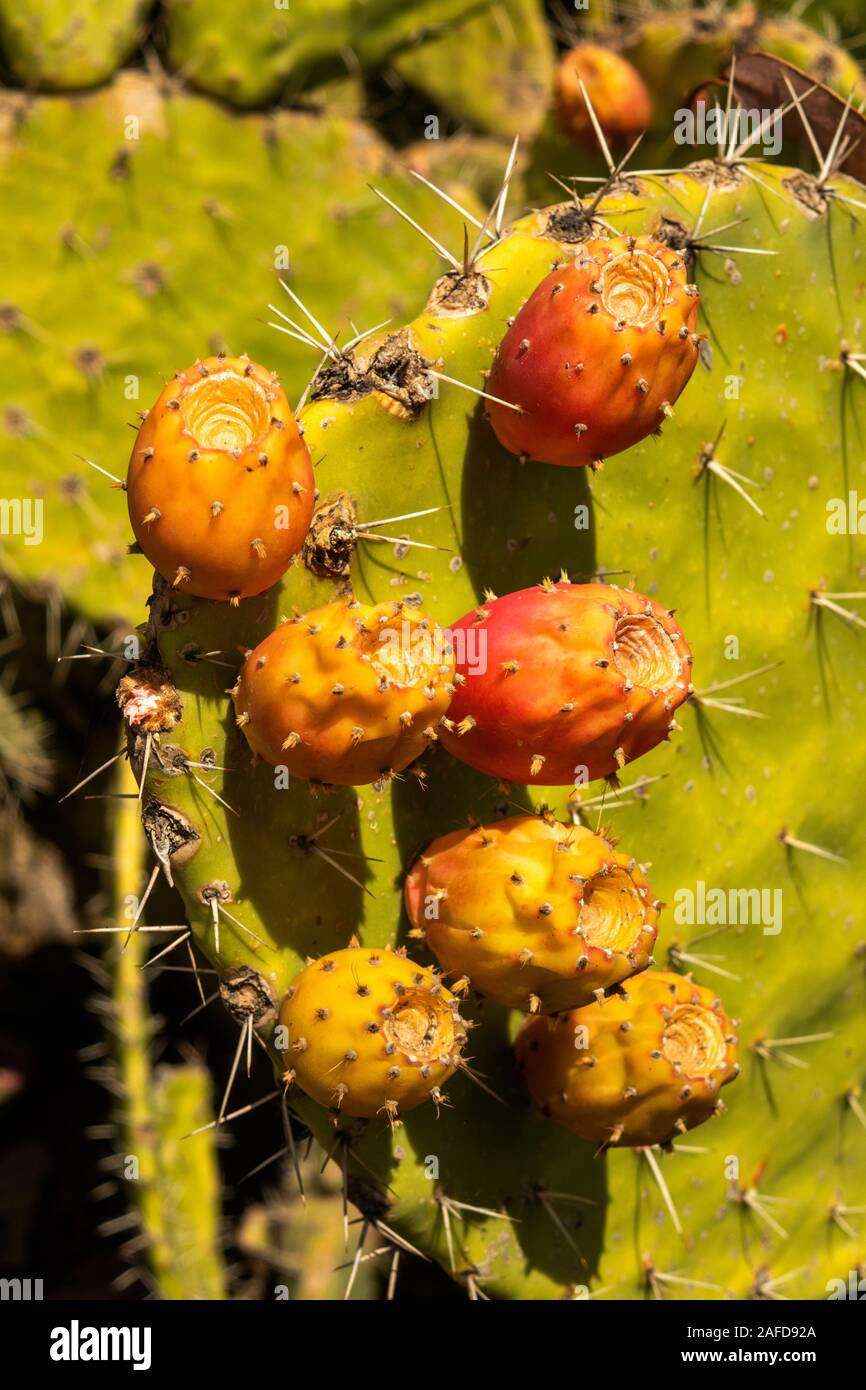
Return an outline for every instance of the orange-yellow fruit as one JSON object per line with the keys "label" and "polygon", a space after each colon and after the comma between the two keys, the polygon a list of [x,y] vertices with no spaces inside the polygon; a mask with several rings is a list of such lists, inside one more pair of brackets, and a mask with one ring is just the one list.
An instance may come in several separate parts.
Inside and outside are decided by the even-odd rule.
{"label": "orange-yellow fruit", "polygon": [[317,1102],[356,1117],[386,1116],[391,1120],[429,1099],[442,1102],[441,1088],[455,1072],[467,1034],[455,999],[441,984],[435,972],[410,961],[403,952],[352,947],[332,952],[310,964],[296,977],[281,1006],[279,1021],[286,1031],[284,1057],[288,1077]]}
{"label": "orange-yellow fruit", "polygon": [[597,152],[599,145],[581,87],[582,82],[608,144],[621,147],[629,145],[648,127],[651,115],[651,101],[646,85],[634,66],[614,51],[591,43],[581,43],[564,55],[556,71],[554,86],[555,109],[560,127],[565,135],[584,148]]}
{"label": "orange-yellow fruit", "polygon": [[307,780],[348,785],[377,783],[412,763],[437,736],[436,727],[451,701],[454,657],[442,631],[414,607],[395,602],[372,607],[351,599],[334,602],[284,623],[248,654],[234,693],[237,721],[255,754]]}
{"label": "orange-yellow fruit", "polygon": [[657,911],[649,883],[635,860],[581,825],[569,826],[537,816],[520,815],[480,828],[454,832],[434,841],[409,872],[404,891],[409,916],[444,970],[468,976],[476,990],[506,1006],[545,1013],[578,1007],[649,966],[657,929]]}
{"label": "orange-yellow fruit", "polygon": [[186,369],[169,382],[141,426],[131,455],[126,484],[130,521],[140,549],[164,578],[184,591],[208,599],[236,601],[262,592],[281,578],[306,537],[312,515],[315,487],[310,455],[277,377],[249,359],[211,357]]}
{"label": "orange-yellow fruit", "polygon": [[737,1076],[737,1039],[731,1022],[714,992],[673,973],[651,970],[625,983],[621,993],[595,1004],[550,1019],[539,1017],[528,1020],[515,1040],[515,1050],[532,1097],[544,1113],[582,1138],[605,1145],[646,1146],[663,1143],[705,1121],[720,1109],[719,1088]]}

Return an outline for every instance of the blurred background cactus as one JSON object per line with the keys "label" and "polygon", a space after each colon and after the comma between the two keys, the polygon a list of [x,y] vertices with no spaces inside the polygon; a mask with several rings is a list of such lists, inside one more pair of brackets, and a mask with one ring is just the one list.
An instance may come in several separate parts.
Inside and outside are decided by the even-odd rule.
{"label": "blurred background cactus", "polygon": [[[856,1169],[863,1150],[861,849],[847,807],[858,803],[857,705],[862,696],[862,539],[828,532],[825,507],[860,487],[862,164],[846,142],[829,151],[846,100],[863,102],[859,23],[843,0],[798,5],[609,3],[584,9],[538,0],[426,0],[235,5],[202,0],[0,0],[0,502],[0,955],[0,1184],[2,1272],[45,1276],[49,1296],[278,1299],[509,1297],[822,1297],[825,1281],[864,1260]],[[441,621],[455,620],[482,598],[557,574],[619,576],[678,608],[696,654],[698,689],[675,747],[657,751],[619,793],[503,790],[436,752],[427,782],[316,800],[302,782],[274,796],[272,769],[247,771],[245,745],[225,715],[240,655],[291,609],[325,601],[346,577],[299,566],[251,617],[158,592],[145,630],[151,567],[133,554],[122,485],[134,429],[173,371],[223,349],[274,367],[304,420],[323,500],[348,489],[360,520],[398,517],[397,544],[356,544],[351,574],[363,602],[420,594]],[[517,1020],[488,1003],[469,1051],[490,1093],[457,1076],[451,1111],[414,1117],[395,1135],[331,1123],[296,1092],[283,1110],[265,1021],[256,1032],[226,983],[261,960],[245,926],[276,947],[268,981],[278,998],[309,951],[403,940],[398,879],[426,842],[473,819],[513,815],[515,798],[638,844],[663,901],[658,963],[718,989],[741,1025],[742,1078],[725,1090],[730,1112],[674,1154],[603,1157],[532,1111],[508,1048]],[[598,190],[598,214],[621,231],[661,233],[688,256],[704,297],[702,363],[662,437],[637,446],[596,476],[511,462],[492,444],[478,399],[441,380],[433,407],[408,422],[375,402],[305,393],[319,359],[268,306],[294,313],[278,282],[295,290],[339,343],[378,327],[370,351],[405,322],[443,372],[479,390],[507,316],[589,227],[581,201]],[[815,136],[790,112],[780,164],[750,165],[754,150],[688,175],[613,180],[598,139],[573,140],[555,107],[556,65],[586,42],[632,65],[650,99],[649,129],[625,174],[715,158],[716,147],[676,143],[674,118],[701,97],[725,105],[731,61],[758,49],[790,64]],[[162,847],[154,808],[168,801],[204,833],[195,859],[168,878],[145,850],[114,687],[148,652],[166,662],[188,704],[175,743],[195,755],[186,775],[152,761],[142,803],[153,846]],[[707,942],[673,918],[677,891],[698,881],[784,887],[785,925],[778,938],[736,928]],[[493,314],[421,310],[438,273],[440,296],[466,281],[466,253],[520,213],[529,216],[478,265],[495,296]],[[475,1163],[480,1135],[504,1160],[494,1185]],[[223,912],[198,892],[214,879],[231,885]],[[247,893],[251,874],[278,853],[281,867]],[[281,926],[287,896],[296,902],[291,940]],[[724,660],[732,633],[743,644],[739,664]],[[796,1099],[783,1069],[806,1082]]]}
{"label": "blurred background cactus", "polygon": [[136,53],[148,33],[153,6],[148,0],[73,0],[70,4],[63,0],[2,0],[0,7],[0,43],[4,64],[14,81],[24,89],[54,92],[73,91],[94,86],[106,80]]}

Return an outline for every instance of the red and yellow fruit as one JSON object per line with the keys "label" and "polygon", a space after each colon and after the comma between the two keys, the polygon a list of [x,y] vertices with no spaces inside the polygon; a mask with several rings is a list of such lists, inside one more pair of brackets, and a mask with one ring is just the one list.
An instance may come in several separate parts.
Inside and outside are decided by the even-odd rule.
{"label": "red and yellow fruit", "polygon": [[648,881],[636,861],[581,825],[568,826],[540,816],[520,815],[484,827],[454,832],[434,841],[412,868],[404,886],[409,918],[445,971],[467,976],[478,991],[507,1006],[546,1013],[580,1006],[650,965],[658,913]]}
{"label": "red and yellow fruit", "polygon": [[131,455],[126,484],[130,520],[139,547],[161,576],[186,592],[208,599],[236,601],[265,591],[281,577],[304,542],[313,513],[315,486],[310,456],[278,379],[264,368],[244,358],[210,358],[191,366],[168,383],[141,426]]}
{"label": "red and yellow fruit", "polygon": [[554,81],[554,97],[557,120],[564,134],[586,150],[598,151],[598,141],[581,87],[582,83],[608,144],[617,147],[627,147],[648,127],[651,116],[651,101],[647,87],[635,67],[617,53],[593,43],[581,43],[564,55],[558,66]]}
{"label": "red and yellow fruit", "polygon": [[466,1031],[453,996],[442,985],[434,971],[413,963],[403,952],[352,947],[332,952],[308,965],[294,981],[281,1006],[279,1021],[285,1030],[284,1058],[288,1079],[321,1104],[355,1117],[385,1116],[392,1121],[427,1100],[443,1101],[441,1089],[457,1068]]}
{"label": "red and yellow fruit", "polygon": [[699,355],[697,288],[688,282],[683,254],[649,237],[616,237],[583,243],[575,260],[552,271],[539,285],[515,317],[500,344],[488,379],[487,392],[500,400],[487,401],[487,412],[500,444],[513,453],[552,464],[569,466],[596,465],[658,431],[691,377]]}
{"label": "red and yellow fruit", "polygon": [[377,783],[411,764],[437,736],[438,723],[448,708],[453,691],[454,655],[441,630],[414,607],[395,602],[372,607],[351,599],[334,602],[284,623],[248,654],[233,694],[238,721],[252,750],[267,761],[307,780],[348,785]]}
{"label": "red and yellow fruit", "polygon": [[719,1089],[737,1076],[737,1037],[719,999],[709,990],[673,973],[651,970],[629,981],[620,992],[602,1002],[551,1019],[539,1017],[528,1020],[515,1040],[515,1050],[533,1100],[545,1114],[584,1139],[606,1145],[645,1146],[664,1143],[707,1120],[720,1109]]}
{"label": "red and yellow fruit", "polygon": [[458,658],[458,687],[440,734],[443,743],[454,755],[482,772],[510,782],[547,785],[577,784],[612,775],[669,736],[674,713],[690,693],[691,651],[671,612],[637,592],[601,584],[548,583],[492,599],[460,620],[451,631]]}

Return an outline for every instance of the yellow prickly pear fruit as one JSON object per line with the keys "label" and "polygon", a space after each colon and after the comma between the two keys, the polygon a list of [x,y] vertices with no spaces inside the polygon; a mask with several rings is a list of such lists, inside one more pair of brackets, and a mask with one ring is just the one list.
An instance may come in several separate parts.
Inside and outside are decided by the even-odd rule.
{"label": "yellow prickly pear fruit", "polygon": [[551,1019],[529,1019],[515,1040],[515,1050],[531,1094],[542,1112],[582,1138],[609,1146],[647,1146],[666,1143],[720,1111],[719,1088],[737,1076],[737,1037],[719,999],[709,990],[671,972],[649,971],[628,982],[621,992],[604,1001]]}
{"label": "yellow prickly pear fruit", "polygon": [[466,1032],[456,1001],[432,970],[415,964],[401,951],[350,946],[311,962],[295,979],[281,1006],[279,1021],[285,1029],[286,1076],[319,1103],[360,1118],[384,1114],[391,1121],[429,1099],[438,1104],[444,1100],[441,1089],[457,1068]]}
{"label": "yellow prickly pear fruit", "polygon": [[580,1006],[651,964],[658,912],[649,883],[635,860],[584,827],[522,814],[485,827],[451,833],[433,842],[409,873],[404,890],[408,914],[445,971],[467,975],[477,990],[508,1006],[547,1013]]}
{"label": "yellow prickly pear fruit", "polygon": [[138,546],[163,578],[187,592],[208,599],[233,601],[260,593],[279,580],[304,542],[312,515],[316,488],[309,453],[277,377],[246,358],[211,357],[186,369],[169,382],[141,425],[131,456],[126,483],[129,515]]}
{"label": "yellow prickly pear fruit", "polygon": [[454,655],[441,630],[414,607],[397,602],[372,607],[351,599],[331,603],[284,623],[249,653],[234,692],[237,721],[254,752],[275,766],[285,765],[290,772],[308,780],[346,785],[378,783],[412,763],[437,736],[436,727],[449,705],[453,692]]}

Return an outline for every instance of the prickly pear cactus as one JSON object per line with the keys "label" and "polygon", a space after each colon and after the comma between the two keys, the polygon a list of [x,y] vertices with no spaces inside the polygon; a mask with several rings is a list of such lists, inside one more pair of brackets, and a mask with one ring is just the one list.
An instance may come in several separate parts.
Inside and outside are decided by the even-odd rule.
{"label": "prickly pear cactus", "polygon": [[[850,93],[859,101],[866,93],[866,83],[857,63],[846,50],[791,15],[757,16],[751,4],[718,11],[712,17],[699,10],[681,10],[651,14],[625,30],[622,39],[622,53],[634,64],[654,95],[654,129],[667,132],[670,128],[671,97],[675,106],[701,83],[719,75],[732,52],[764,51],[793,64],[846,99]],[[670,87],[670,73],[676,73],[676,90]]]}
{"label": "prickly pear cactus", "polygon": [[[525,216],[490,247],[440,278],[409,330],[386,330],[345,356],[329,346],[300,418],[317,468],[318,508],[304,556],[274,589],[233,607],[194,599],[156,580],[146,632],[146,663],[181,701],[181,719],[166,733],[129,728],[131,759],[144,780],[143,817],[157,859],[182,892],[196,940],[223,972],[224,994],[243,1036],[258,1030],[282,1074],[291,1067],[276,1025],[282,1003],[306,961],[348,947],[356,934],[367,949],[405,945],[422,966],[431,963],[401,910],[402,878],[434,838],[543,806],[619,840],[650,875],[661,910],[655,961],[719,995],[737,1025],[743,1074],[725,1088],[726,1111],[668,1154],[649,1147],[601,1154],[534,1108],[510,1047],[522,1016],[468,995],[459,1008],[474,1027],[440,1113],[425,1103],[392,1129],[385,1114],[363,1122],[319,1107],[292,1088],[287,1099],[331,1151],[338,1144],[356,1200],[379,1231],[437,1258],[475,1297],[530,1298],[688,1296],[824,1297],[826,1281],[855,1267],[863,1247],[847,1209],[862,1205],[863,1125],[861,850],[849,818],[861,787],[856,748],[866,667],[860,610],[864,556],[855,498],[866,474],[857,443],[863,412],[861,187],[849,179],[763,164],[716,161],[664,175],[619,180],[589,215],[573,202]],[[693,690],[671,738],[624,771],[619,786],[508,788],[433,746],[418,767],[381,784],[323,790],[251,756],[228,694],[245,654],[285,620],[351,592],[362,604],[415,603],[446,627],[492,592],[526,589],[563,570],[575,581],[599,575],[674,609],[694,654]],[[594,235],[650,234],[682,252],[701,295],[702,360],[663,429],[591,472],[518,459],[498,445],[478,395],[508,322],[546,275]],[[321,321],[315,283],[305,297]]]}
{"label": "prickly pear cactus", "polygon": [[[422,187],[406,189],[388,147],[359,122],[295,112],[235,117],[202,97],[170,94],[142,74],[130,72],[102,91],[75,99],[4,96],[0,110],[0,198],[6,211],[0,239],[6,270],[0,308],[0,494],[18,499],[25,475],[29,495],[2,535],[2,564],[16,582],[61,595],[69,608],[95,621],[137,621],[147,566],[125,556],[129,536],[124,497],[98,470],[121,479],[129,431],[170,373],[202,353],[227,348],[269,361],[278,350],[283,385],[295,402],[309,374],[309,350],[266,326],[269,300],[292,311],[277,277],[313,284],[322,314],[365,327],[409,312],[428,279],[429,261],[423,244],[389,206],[370,197],[371,182],[417,217],[430,201]],[[453,236],[460,219],[444,204],[428,225],[434,237]],[[163,344],[169,338],[177,358],[166,364]],[[389,265],[401,264],[399,283],[391,279]],[[178,159],[183,162],[184,180],[173,177]]]}

